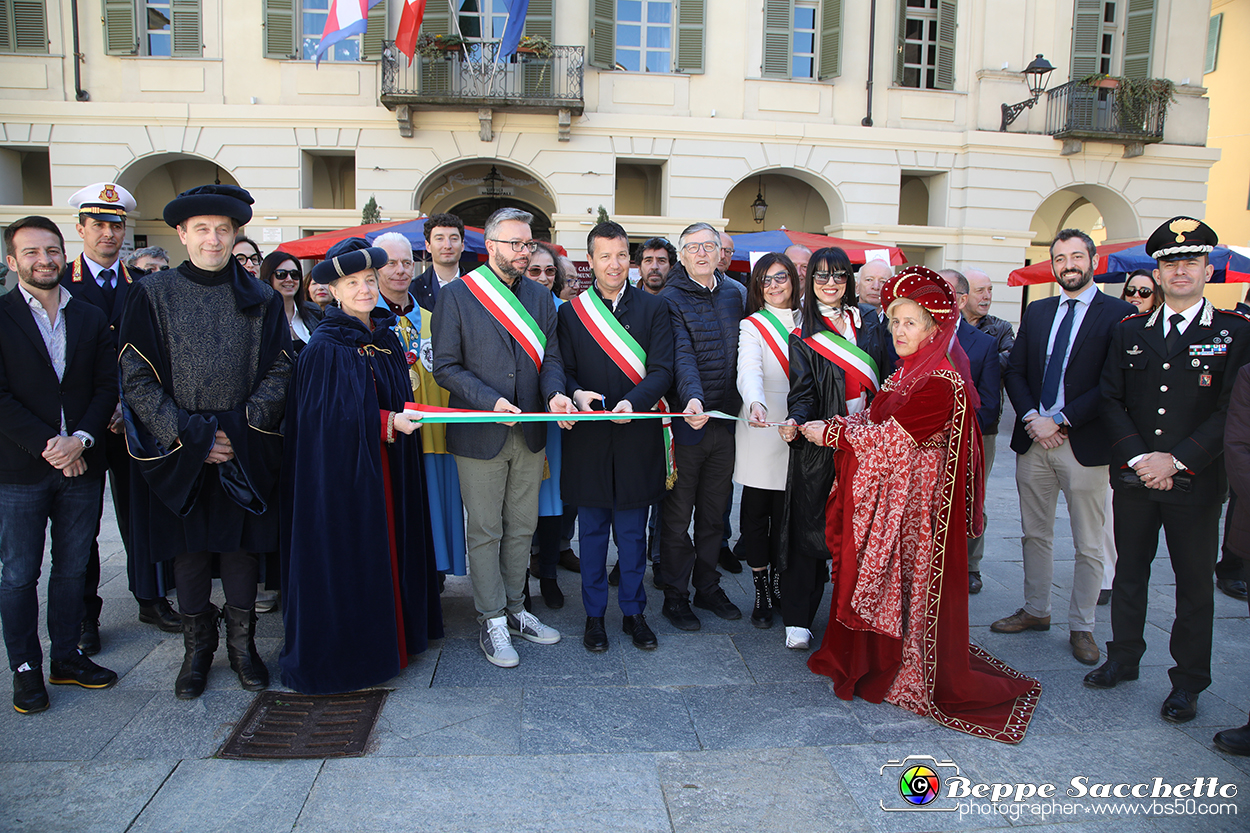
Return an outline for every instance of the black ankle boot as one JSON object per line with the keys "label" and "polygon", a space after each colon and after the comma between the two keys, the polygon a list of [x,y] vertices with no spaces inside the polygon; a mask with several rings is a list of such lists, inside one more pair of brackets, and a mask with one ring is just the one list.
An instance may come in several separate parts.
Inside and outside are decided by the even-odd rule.
{"label": "black ankle boot", "polygon": [[182,614],[182,620],[185,651],[184,660],[175,683],[175,694],[178,699],[194,699],[199,697],[205,689],[208,674],[219,639],[218,623],[220,611],[211,604],[206,612],[194,615]]}
{"label": "black ankle boot", "polygon": [[243,688],[249,691],[258,691],[266,689],[269,684],[269,673],[257,651],[254,640],[256,616],[254,610],[247,610],[226,605],[225,609],[227,651],[231,668],[235,671]]}
{"label": "black ankle boot", "polygon": [[754,608],[751,615],[751,622],[755,627],[763,629],[771,628],[773,621],[773,614],[771,598],[771,590],[768,570],[753,570],[752,574],[755,590]]}
{"label": "black ankle boot", "polygon": [[771,598],[771,606],[776,609],[779,609],[781,604],[780,577],[780,571],[775,566],[771,566],[768,571],[770,576],[769,583]]}

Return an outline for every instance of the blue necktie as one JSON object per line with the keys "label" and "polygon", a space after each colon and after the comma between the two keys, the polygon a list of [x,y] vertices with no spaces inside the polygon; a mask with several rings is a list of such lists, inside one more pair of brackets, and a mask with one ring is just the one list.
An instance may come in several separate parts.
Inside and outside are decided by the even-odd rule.
{"label": "blue necktie", "polygon": [[101,288],[110,311],[112,309],[115,297],[115,290],[114,283],[115,273],[112,268],[103,270],[99,273],[99,277],[102,283]]}
{"label": "blue necktie", "polygon": [[1051,354],[1046,366],[1041,391],[1041,404],[1043,409],[1050,409],[1056,402],[1063,370],[1064,360],[1068,350],[1077,301],[1076,299],[1067,299],[1068,308],[1057,332]]}

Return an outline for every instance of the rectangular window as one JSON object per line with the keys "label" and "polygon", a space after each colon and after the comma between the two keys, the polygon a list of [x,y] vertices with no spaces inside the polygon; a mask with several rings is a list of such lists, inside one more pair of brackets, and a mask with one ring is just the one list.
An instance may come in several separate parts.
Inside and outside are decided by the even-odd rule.
{"label": "rectangular window", "polygon": [[791,78],[816,78],[818,25],[818,2],[795,2],[792,43]]}
{"label": "rectangular window", "polygon": [[1214,72],[1217,66],[1219,45],[1223,14],[1219,13],[1210,18],[1207,38],[1205,59],[1204,74]]}
{"label": "rectangular window", "polygon": [[616,63],[623,69],[629,71],[667,73],[672,71],[673,11],[673,0],[620,0],[617,4],[616,31]]}
{"label": "rectangular window", "polygon": [[903,37],[903,70],[901,86],[917,88],[934,89],[936,84],[937,47],[938,37],[937,0],[906,0],[905,27]]}
{"label": "rectangular window", "polygon": [[171,5],[170,0],[144,0],[144,18],[146,54],[152,56],[171,56]]}
{"label": "rectangular window", "polygon": [[48,53],[48,43],[44,0],[0,0],[0,53]]}
{"label": "rectangular window", "polygon": [[[300,16],[301,47],[300,56],[303,60],[315,60],[316,52],[326,25],[331,0],[300,0]],[[353,35],[336,43],[322,56],[321,60],[330,61],[360,61],[360,35]]]}

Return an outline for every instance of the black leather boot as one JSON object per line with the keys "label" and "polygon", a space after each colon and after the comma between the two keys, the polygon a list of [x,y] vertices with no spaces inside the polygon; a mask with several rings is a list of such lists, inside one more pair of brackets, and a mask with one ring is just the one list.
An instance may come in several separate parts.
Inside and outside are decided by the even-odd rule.
{"label": "black leather boot", "polygon": [[175,684],[175,694],[178,699],[196,699],[202,694],[206,686],[207,677],[219,639],[219,610],[211,604],[206,612],[195,615],[182,614],[182,618],[185,652],[184,660]]}
{"label": "black leather boot", "polygon": [[773,608],[779,609],[781,604],[780,577],[780,570],[775,566],[771,566],[768,571],[770,577],[769,581],[771,600],[771,604]]}
{"label": "black leather boot", "polygon": [[224,609],[226,622],[227,649],[230,666],[237,674],[242,687],[249,691],[258,691],[266,689],[269,684],[269,673],[257,651],[254,640],[256,616],[254,610],[247,610],[226,605]]}
{"label": "black leather boot", "polygon": [[754,583],[755,593],[754,607],[750,618],[751,624],[758,628],[764,629],[771,628],[773,621],[773,615],[770,584],[768,570],[753,570],[752,575]]}

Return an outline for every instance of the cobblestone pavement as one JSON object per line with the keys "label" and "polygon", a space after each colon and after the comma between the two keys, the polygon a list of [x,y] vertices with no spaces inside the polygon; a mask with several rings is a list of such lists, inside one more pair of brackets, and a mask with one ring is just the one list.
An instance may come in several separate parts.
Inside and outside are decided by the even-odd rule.
{"label": "cobblestone pavement", "polygon": [[[1172,577],[1162,544],[1154,576],[1142,678],[1111,691],[1091,691],[1080,684],[1088,668],[1071,659],[1064,620],[1071,580],[1071,543],[1064,514],[1056,528],[1055,625],[1048,633],[992,634],[987,625],[1021,606],[1022,577],[1012,455],[1003,448],[990,481],[984,591],[970,600],[971,639],[1044,685],[1039,707],[1025,741],[1014,747],[963,735],[890,705],[838,700],[826,680],[807,671],[804,653],[785,650],[782,626],[758,631],[747,618],[728,623],[700,610],[701,632],[677,632],[659,614],[660,593],[651,590],[650,620],[661,642],[657,652],[638,652],[620,632],[620,613],[608,605],[609,652],[591,655],[580,644],[584,616],[576,574],[559,572],[569,603],[560,611],[546,611],[535,586],[535,613],[566,636],[554,647],[519,643],[520,667],[498,670],[480,655],[468,578],[449,578],[443,601],[448,635],[384,687],[393,689],[364,758],[262,763],[216,759],[215,753],[250,702],[219,650],[205,695],[188,703],[173,698],[172,685],[181,657],[181,639],[138,623],[115,524],[106,517],[101,663],[122,675],[106,692],[50,686],[52,709],[30,717],[0,707],[0,830],[147,831],[638,831],[869,831],[980,830],[1027,826],[1030,831],[1246,830],[1250,824],[1250,759],[1225,756],[1211,746],[1215,730],[1245,724],[1250,703],[1250,629],[1246,605],[1216,593],[1214,680],[1193,723],[1177,727],[1161,721],[1157,710],[1168,692],[1168,635],[1173,609]],[[1146,784],[1154,791],[1156,777],[1164,787],[1217,778],[1224,798],[1128,800],[1067,796],[1072,784]],[[882,810],[901,806],[898,762],[912,755],[933,756],[945,785],[931,812]],[[954,800],[946,795],[954,768],[972,784],[1010,784],[1011,798]],[[261,616],[259,647],[273,673],[281,641],[280,614]],[[752,600],[749,571],[721,580],[732,600],[748,611]],[[1016,806],[1016,797],[1047,783],[1058,789],[1042,806]],[[1101,647],[1111,635],[1104,606],[1094,635]],[[8,702],[11,680],[4,674],[1,695]]]}

